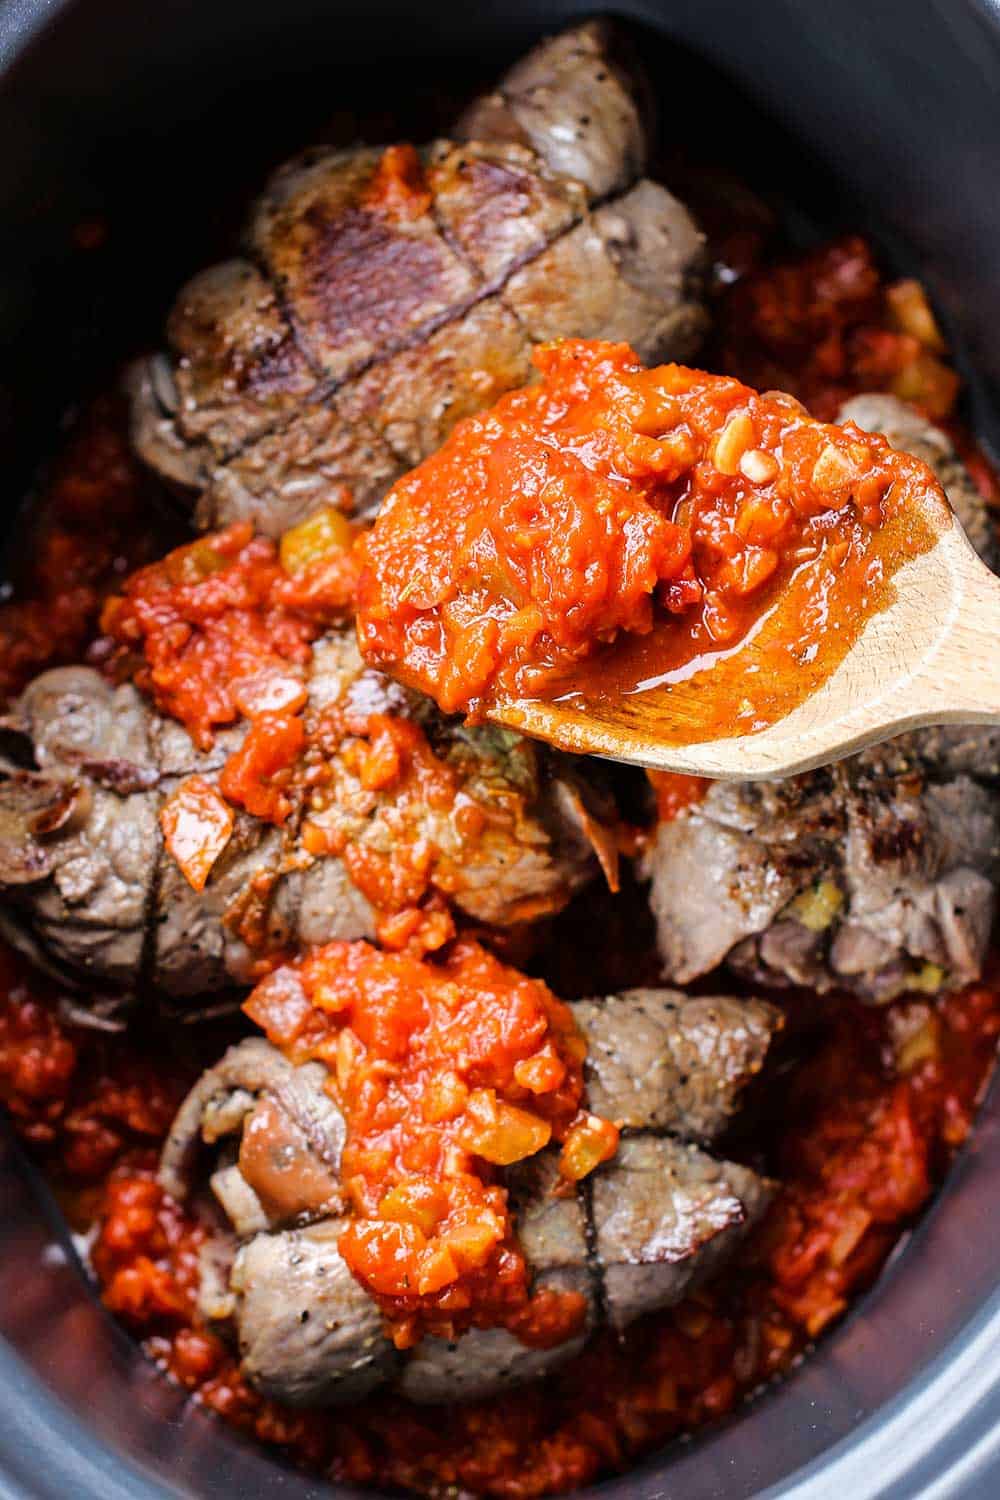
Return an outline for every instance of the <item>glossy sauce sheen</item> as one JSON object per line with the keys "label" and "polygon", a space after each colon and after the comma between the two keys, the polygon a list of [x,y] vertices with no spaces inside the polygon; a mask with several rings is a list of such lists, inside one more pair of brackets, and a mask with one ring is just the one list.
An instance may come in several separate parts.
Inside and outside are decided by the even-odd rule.
{"label": "glossy sauce sheen", "polygon": [[892,577],[907,560],[929,549],[948,523],[948,506],[929,468],[874,434],[815,422],[791,396],[758,394],[735,380],[670,365],[644,371],[628,346],[568,340],[536,352],[541,383],[505,397],[490,412],[462,423],[442,450],[397,484],[371,533],[360,543],[359,638],[367,659],[431,695],[445,711],[479,716],[526,698],[555,698],[597,713],[622,695],[670,692],[677,743],[754,731],[781,717],[831,674],[872,614],[886,606]]}
{"label": "glossy sauce sheen", "polygon": [[648,634],[623,636],[616,645],[577,665],[550,689],[546,696],[591,718],[617,724],[621,700],[633,700],[637,715],[655,711],[658,737],[666,743],[688,744],[755,733],[779,721],[822,686],[859,639],[868,621],[892,602],[893,577],[904,564],[932,547],[941,530],[921,512],[894,516],[874,531],[835,513],[836,534],[815,526],[821,537],[817,556],[800,562],[792,555],[783,556],[768,583],[748,603],[740,633],[730,643],[717,643],[702,614],[680,624],[672,618],[659,619]]}

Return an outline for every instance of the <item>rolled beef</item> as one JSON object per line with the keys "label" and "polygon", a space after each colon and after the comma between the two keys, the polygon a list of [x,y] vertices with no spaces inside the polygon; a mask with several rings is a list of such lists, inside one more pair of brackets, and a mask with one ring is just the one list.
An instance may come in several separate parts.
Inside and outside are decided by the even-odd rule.
{"label": "rolled beef", "polygon": [[138,693],[128,687],[113,689],[88,668],[58,668],[37,678],[22,696],[20,713],[31,726],[36,773],[10,768],[0,773],[0,784],[7,835],[0,849],[0,887],[14,904],[31,911],[31,947],[58,960],[63,953],[115,984],[139,970],[151,885],[152,855],[158,840],[156,787],[158,782],[146,708]]}
{"label": "rolled beef", "polygon": [[723,1133],[737,1110],[747,1084],[760,1070],[782,1018],[776,1008],[760,1000],[731,998],[723,995],[691,997],[675,990],[643,988],[601,998],[570,1003],[570,1010],[587,1041],[586,1084],[590,1109],[626,1128],[665,1130],[706,1145]]}
{"label": "rolled beef", "polygon": [[379,1308],[357,1282],[339,1254],[336,1243],[347,1221],[331,1218],[283,1232],[255,1234],[236,1254],[230,1280],[236,1300],[236,1327],[242,1374],[261,1393],[293,1406],[329,1405],[361,1398],[392,1376],[400,1360],[391,1342],[384,1336]]}
{"label": "rolled beef", "polygon": [[459,119],[455,131],[460,140],[495,140],[519,143],[536,151],[551,171],[581,183],[598,199],[624,188],[644,171],[647,157],[647,120],[649,95],[635,56],[624,54],[622,38],[606,20],[597,19],[566,30],[539,43],[503,77],[497,89],[474,102]]}
{"label": "rolled beef", "polygon": [[[384,1335],[376,1306],[349,1274],[336,1246],[345,1221],[333,1182],[344,1138],[344,1124],[324,1087],[326,1068],[312,1063],[295,1068],[261,1038],[240,1043],[198,1082],[179,1112],[163,1150],[160,1181],[178,1199],[197,1197],[205,1182],[228,1221],[202,1253],[200,1305],[203,1318],[237,1343],[245,1376],[257,1389],[292,1404],[321,1405],[352,1400],[387,1381],[415,1402],[434,1403],[481,1397],[542,1377],[576,1354],[603,1320],[620,1330],[644,1313],[673,1304],[724,1262],[767,1205],[771,1188],[757,1174],[681,1140],[693,1119],[704,1139],[722,1131],[780,1022],[776,1011],[763,1003],[718,997],[685,1018],[682,998],[673,993],[637,992],[653,1020],[638,1043],[624,1034],[635,1018],[635,994],[578,1004],[574,1010],[592,1048],[599,1043],[617,1059],[627,1058],[630,1076],[649,1073],[649,1091],[629,1093],[631,1127],[614,1158],[569,1196],[559,1190],[558,1152],[552,1148],[507,1170],[506,1181],[533,1287],[581,1292],[589,1309],[580,1335],[550,1349],[530,1348],[505,1329],[473,1329],[452,1341],[429,1336],[401,1355]],[[663,1065],[667,1015],[675,1069],[686,1057],[687,1077]],[[724,1100],[710,1121],[712,1091]]]}
{"label": "rolled beef", "polygon": [[455,141],[437,141],[415,153],[411,148],[315,149],[280,168],[249,215],[245,254],[201,273],[181,291],[167,325],[168,350],[136,365],[130,377],[134,445],[151,466],[198,497],[197,518],[207,528],[250,517],[263,532],[275,535],[327,502],[370,514],[397,477],[439,446],[457,421],[531,378],[530,352],[537,342],[568,335],[628,340],[649,361],[690,356],[706,326],[701,294],[703,240],[681,203],[642,175],[647,155],[641,76],[618,58],[612,29],[590,21],[541,44],[461,120]]}
{"label": "rolled beef", "polygon": [[608,1319],[620,1331],[645,1312],[673,1305],[713,1273],[729,1257],[770,1200],[768,1184],[750,1168],[716,1159],[692,1145],[667,1138],[643,1134],[622,1141],[613,1163],[593,1176],[592,1207],[596,1249]]}
{"label": "rolled beef", "polygon": [[[273,1169],[295,1183],[307,1158],[329,1176],[331,1184],[314,1208],[340,1207],[336,1181],[346,1133],[343,1117],[324,1089],[328,1071],[318,1062],[294,1067],[280,1051],[261,1038],[250,1038],[230,1048],[219,1063],[205,1072],[189,1093],[175,1117],[161,1152],[160,1177],[166,1189],[179,1200],[187,1195],[198,1171],[201,1143],[212,1145],[229,1136],[239,1135],[261,1098],[266,1098],[295,1137],[297,1148],[290,1152],[285,1145],[271,1153]],[[304,1193],[294,1186],[286,1193],[272,1193],[266,1209],[262,1204],[257,1210],[269,1228],[299,1214]],[[295,1206],[287,1216],[273,1205],[284,1198]],[[277,1135],[273,1122],[268,1134],[274,1139]]]}
{"label": "rolled beef", "polygon": [[[30,684],[5,727],[31,768],[0,762],[0,890],[6,898],[6,926],[16,941],[64,975],[135,992],[148,985],[178,997],[206,997],[226,986],[251,982],[261,947],[267,951],[374,935],[375,913],[339,856],[312,857],[303,848],[299,811],[280,829],[241,811],[203,890],[195,892],[163,845],[158,814],[171,794],[192,773],[213,784],[244,731],[226,729],[209,752],[198,751],[179,723],[162,717],[129,685],[114,687],[90,667],[48,671]],[[504,928],[559,909],[598,869],[593,846],[601,820],[615,816],[610,802],[583,783],[574,763],[504,730],[472,729],[442,719],[433,706],[362,666],[352,634],[344,630],[317,642],[310,669],[308,714],[339,705],[363,717],[379,712],[418,720],[440,760],[456,775],[459,799],[482,812],[472,836],[429,794],[391,787],[375,792],[363,786],[349,741],[335,735],[327,749],[333,784],[323,807],[309,806],[309,819],[338,846],[376,857],[400,856],[408,845],[433,852],[430,885],[476,921]]]}
{"label": "rolled beef", "polygon": [[[823,991],[841,988],[878,1004],[912,988],[930,993],[978,979],[990,939],[1000,861],[1000,812],[995,784],[1000,768],[1000,730],[948,727],[913,732],[825,769],[776,783],[715,783],[701,801],[658,827],[645,858],[661,955],[668,978],[685,983],[723,963],[759,983],[804,985]],[[945,434],[893,397],[866,394],[847,403],[837,418],[885,432],[895,446],[905,446],[933,466],[968,534],[991,566],[998,556],[989,512]]]}

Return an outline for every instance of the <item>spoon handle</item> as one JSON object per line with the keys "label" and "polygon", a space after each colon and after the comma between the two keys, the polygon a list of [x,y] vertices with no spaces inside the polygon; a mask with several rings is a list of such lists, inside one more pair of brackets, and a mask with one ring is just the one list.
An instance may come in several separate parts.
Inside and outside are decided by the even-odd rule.
{"label": "spoon handle", "polygon": [[956,572],[956,586],[946,625],[936,649],[928,654],[915,673],[908,688],[902,684],[893,696],[908,717],[916,712],[926,723],[1000,723],[1000,579],[990,572],[969,548],[963,555]]}

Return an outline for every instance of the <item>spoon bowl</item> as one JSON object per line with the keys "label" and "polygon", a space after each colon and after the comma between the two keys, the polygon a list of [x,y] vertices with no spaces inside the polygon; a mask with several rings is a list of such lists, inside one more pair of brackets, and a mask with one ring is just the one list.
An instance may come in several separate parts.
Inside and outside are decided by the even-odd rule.
{"label": "spoon bowl", "polygon": [[[682,680],[589,699],[571,691],[559,698],[502,703],[489,714],[497,722],[575,753],[591,754],[652,769],[720,779],[779,779],[831,762],[910,729],[948,723],[1000,723],[1000,582],[980,561],[954,516],[930,548],[900,566],[887,586],[884,607],[872,614],[833,670],[814,687],[807,673],[788,682],[788,712],[762,728],[746,731],[734,722],[732,734],[686,741],[685,727],[699,723],[702,696],[714,692],[715,666]],[[728,675],[744,674],[748,684],[766,663],[767,639],[748,639],[725,662]]]}

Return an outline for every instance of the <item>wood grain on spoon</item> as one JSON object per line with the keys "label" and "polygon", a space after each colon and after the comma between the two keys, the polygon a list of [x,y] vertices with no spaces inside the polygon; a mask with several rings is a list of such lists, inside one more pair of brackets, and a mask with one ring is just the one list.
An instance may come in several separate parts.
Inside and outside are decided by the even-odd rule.
{"label": "wood grain on spoon", "polygon": [[822,425],[782,393],[759,394],[736,381],[673,365],[644,370],[626,346],[573,341],[538,352],[541,381],[460,426],[441,450],[396,486],[363,546],[358,633],[367,660],[433,697],[445,711],[492,719],[565,747],[658,768],[714,776],[775,776],[812,766],[914,724],[987,715],[969,688],[969,637],[998,591],[964,540],[933,472],[921,460],[854,425]]}

